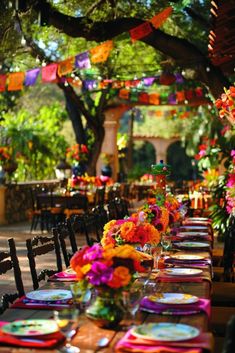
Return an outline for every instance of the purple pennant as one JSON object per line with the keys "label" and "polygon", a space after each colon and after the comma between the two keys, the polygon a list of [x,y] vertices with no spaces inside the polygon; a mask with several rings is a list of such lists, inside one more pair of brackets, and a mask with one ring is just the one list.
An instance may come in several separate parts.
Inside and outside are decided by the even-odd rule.
{"label": "purple pennant", "polygon": [[169,94],[168,99],[169,104],[176,104],[177,103],[176,99],[176,95],[174,93],[170,93],[172,94]]}
{"label": "purple pennant", "polygon": [[151,86],[153,83],[155,79],[155,77],[145,77],[147,78],[143,78],[144,85],[147,86]]}
{"label": "purple pennant", "polygon": [[184,78],[183,77],[180,73],[176,73],[175,76],[176,81],[175,82],[179,84],[183,83],[184,82]]}
{"label": "purple pennant", "polygon": [[37,68],[27,71],[26,72],[25,80],[24,85],[27,86],[31,86],[35,84],[38,76],[40,72],[40,68]]}
{"label": "purple pennant", "polygon": [[81,69],[89,69],[91,67],[88,51],[84,52],[75,56],[75,67]]}

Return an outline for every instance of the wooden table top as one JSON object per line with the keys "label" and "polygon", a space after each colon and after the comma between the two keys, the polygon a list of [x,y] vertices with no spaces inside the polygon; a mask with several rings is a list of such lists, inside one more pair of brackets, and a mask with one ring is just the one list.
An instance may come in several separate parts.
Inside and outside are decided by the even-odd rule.
{"label": "wooden table top", "polygon": [[[83,315],[81,317],[81,326],[73,340],[72,344],[79,347],[81,353],[90,353],[95,352],[95,348],[99,339],[105,336],[110,340],[109,346],[98,351],[101,353],[109,353],[114,352],[114,347],[115,345],[125,333],[125,323],[121,322],[119,326],[114,330],[97,328],[98,327]],[[145,312],[138,312],[136,319],[136,323],[139,324],[145,322],[168,322],[188,324],[197,327],[203,332],[207,332],[209,328],[208,316],[202,312],[198,314],[178,316],[150,314]],[[205,298],[210,298],[210,281],[203,281],[201,282],[189,282],[177,283],[161,282],[157,284],[157,292],[171,292],[186,293]],[[0,317],[0,321],[13,321],[19,319],[48,319],[53,317],[53,310],[29,309],[15,309],[7,309]],[[58,349],[36,349],[22,348],[0,347],[0,353],[34,353],[38,352],[51,353],[58,352]],[[70,282],[47,282],[43,288],[58,288],[69,289]]]}

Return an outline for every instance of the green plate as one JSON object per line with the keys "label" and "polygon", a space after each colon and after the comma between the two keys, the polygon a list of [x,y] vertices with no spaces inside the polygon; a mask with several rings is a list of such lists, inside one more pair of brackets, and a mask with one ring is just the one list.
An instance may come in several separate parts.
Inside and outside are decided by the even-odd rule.
{"label": "green plate", "polygon": [[137,326],[130,331],[133,336],[148,340],[161,341],[182,341],[191,339],[197,337],[201,332],[195,327],[183,324],[167,323],[150,323]]}
{"label": "green plate", "polygon": [[1,330],[5,333],[6,333],[17,336],[37,336],[41,335],[50,334],[58,331],[58,327],[55,321],[54,320],[38,319],[30,319],[28,320],[20,320],[13,322],[7,324],[1,327]]}

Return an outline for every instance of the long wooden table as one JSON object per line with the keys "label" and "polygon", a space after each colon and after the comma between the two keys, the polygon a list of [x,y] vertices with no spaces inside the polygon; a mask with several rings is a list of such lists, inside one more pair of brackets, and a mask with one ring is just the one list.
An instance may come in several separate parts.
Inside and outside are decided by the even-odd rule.
{"label": "long wooden table", "polygon": [[[102,353],[109,353],[114,352],[115,345],[124,334],[122,323],[114,330],[104,329],[99,328],[92,322],[83,315],[81,318],[81,326],[73,340],[72,344],[79,347],[81,349],[81,353],[89,353],[96,352],[97,343],[101,337],[108,337],[110,341],[108,347],[98,350]],[[209,321],[207,315],[203,313],[182,316],[160,315],[143,312],[138,312],[137,318],[137,323],[150,322],[168,322],[189,324],[198,328],[203,332],[207,332],[209,329]],[[186,293],[198,296],[204,298],[210,298],[210,285],[209,281],[204,281],[200,282],[190,282],[178,283],[160,282],[157,286],[157,292],[171,292]],[[53,310],[25,309],[8,309],[0,317],[0,321],[12,321],[22,319],[45,319],[52,318],[53,314]],[[0,347],[0,353],[27,353],[46,352],[51,353],[58,352],[58,349],[34,349],[22,348]],[[69,282],[47,282],[43,288],[58,288],[69,289]]]}

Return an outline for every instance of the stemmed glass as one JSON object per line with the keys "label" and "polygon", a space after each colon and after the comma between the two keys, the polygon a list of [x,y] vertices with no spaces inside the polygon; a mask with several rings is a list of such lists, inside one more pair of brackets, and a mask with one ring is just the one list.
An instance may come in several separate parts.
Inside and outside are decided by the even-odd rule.
{"label": "stemmed glass", "polygon": [[80,312],[84,312],[86,307],[90,304],[92,296],[92,291],[88,288],[84,288],[79,281],[75,283],[70,285],[70,289],[73,297],[73,302],[76,308],[77,307],[78,308]]}
{"label": "stemmed glass", "polygon": [[60,331],[63,333],[66,338],[66,342],[64,346],[60,349],[61,352],[66,353],[79,353],[80,349],[76,346],[72,346],[71,343],[72,338],[76,332],[78,327],[79,310],[75,308],[70,308],[61,310],[57,311],[54,311],[54,319],[56,322]]}
{"label": "stemmed glass", "polygon": [[139,308],[141,299],[142,299],[143,295],[143,284],[137,281],[133,283],[133,285],[127,290],[122,292],[122,300],[124,308],[126,312],[126,314],[130,314],[131,319],[131,323],[130,328],[134,325],[136,317],[136,314]]}
{"label": "stemmed glass", "polygon": [[171,249],[172,244],[171,241],[171,236],[167,234],[162,234],[161,239],[161,243],[163,250],[163,255],[167,253],[166,252],[170,249]]}

